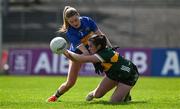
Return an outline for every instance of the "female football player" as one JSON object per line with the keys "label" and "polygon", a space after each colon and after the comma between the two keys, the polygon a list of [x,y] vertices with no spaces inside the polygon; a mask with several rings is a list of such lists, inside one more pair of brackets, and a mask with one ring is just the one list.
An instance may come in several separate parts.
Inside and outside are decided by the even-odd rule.
{"label": "female football player", "polygon": [[116,88],[111,97],[110,102],[115,103],[125,101],[132,98],[129,98],[128,99],[130,90],[132,89],[136,82],[139,76],[139,74],[136,66],[130,61],[125,59],[117,52],[113,50],[111,49],[113,48],[108,48],[106,43],[106,39],[104,35],[94,35],[90,38],[89,38],[88,42],[90,53],[92,55],[83,55],[77,54],[71,51],[67,50],[64,53],[65,56],[75,62],[79,62],[83,63],[88,62],[94,62],[92,63],[100,62],[101,64],[101,68],[99,68],[100,72],[105,72],[105,75],[103,79],[96,89],[95,89],[91,92],[90,92],[86,98],[87,101],[91,101],[94,98],[99,98],[103,96],[109,91],[113,88],[116,87]]}
{"label": "female football player", "polygon": [[[64,9],[63,14],[63,24],[59,31],[60,32],[65,32],[68,40],[70,43],[70,48],[69,50],[73,52],[78,54],[89,55],[89,52],[87,48],[88,47],[87,42],[88,38],[94,34],[98,34],[99,35],[103,34],[94,21],[89,17],[84,16],[80,16],[80,15],[76,9],[72,7],[68,6],[67,5]],[[76,82],[78,74],[82,65],[82,63],[69,60],[69,68],[68,72],[67,81],[60,85],[60,86],[54,94],[47,100],[49,102],[53,102],[57,101],[58,98],[66,92],[72,87],[73,87]],[[110,42],[106,39],[108,43],[109,46],[111,46]]]}

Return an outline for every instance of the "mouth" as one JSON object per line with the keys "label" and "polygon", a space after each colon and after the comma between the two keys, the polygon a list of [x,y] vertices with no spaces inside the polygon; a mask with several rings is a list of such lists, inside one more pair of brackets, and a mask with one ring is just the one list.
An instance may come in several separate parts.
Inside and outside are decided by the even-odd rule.
{"label": "mouth", "polygon": [[79,25],[74,25],[75,28],[79,28],[81,26]]}

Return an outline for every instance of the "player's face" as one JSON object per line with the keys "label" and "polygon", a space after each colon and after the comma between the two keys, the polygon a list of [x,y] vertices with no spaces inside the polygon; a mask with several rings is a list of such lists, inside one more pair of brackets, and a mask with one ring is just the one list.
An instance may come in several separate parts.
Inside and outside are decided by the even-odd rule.
{"label": "player's face", "polygon": [[88,43],[89,49],[91,54],[95,54],[97,50],[96,46],[91,42],[89,40]]}
{"label": "player's face", "polygon": [[68,17],[68,22],[71,26],[75,28],[79,28],[80,26],[80,20],[78,15],[75,15],[73,16],[69,18]]}

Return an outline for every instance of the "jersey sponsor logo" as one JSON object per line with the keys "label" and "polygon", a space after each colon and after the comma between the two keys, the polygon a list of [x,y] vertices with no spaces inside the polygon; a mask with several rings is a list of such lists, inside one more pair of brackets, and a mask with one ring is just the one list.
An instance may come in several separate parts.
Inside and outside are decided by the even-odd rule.
{"label": "jersey sponsor logo", "polygon": [[130,68],[127,66],[122,65],[121,68],[121,70],[128,72],[130,72]]}
{"label": "jersey sponsor logo", "polygon": [[137,66],[138,70],[141,75],[147,76],[151,75],[151,64],[152,66],[151,61],[152,63],[151,58],[152,50],[150,49],[142,49],[144,48],[140,49],[136,49],[132,48],[134,49],[128,48],[130,49],[119,49],[119,51],[118,51],[125,59],[130,60]]}

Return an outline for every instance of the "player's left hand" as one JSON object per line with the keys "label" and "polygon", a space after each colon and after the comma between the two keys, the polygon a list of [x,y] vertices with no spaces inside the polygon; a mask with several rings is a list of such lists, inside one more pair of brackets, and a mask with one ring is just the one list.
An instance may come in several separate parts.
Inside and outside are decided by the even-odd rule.
{"label": "player's left hand", "polygon": [[103,73],[103,67],[100,62],[96,62],[98,63],[93,63],[93,65],[95,69],[95,73],[97,73],[99,75]]}

